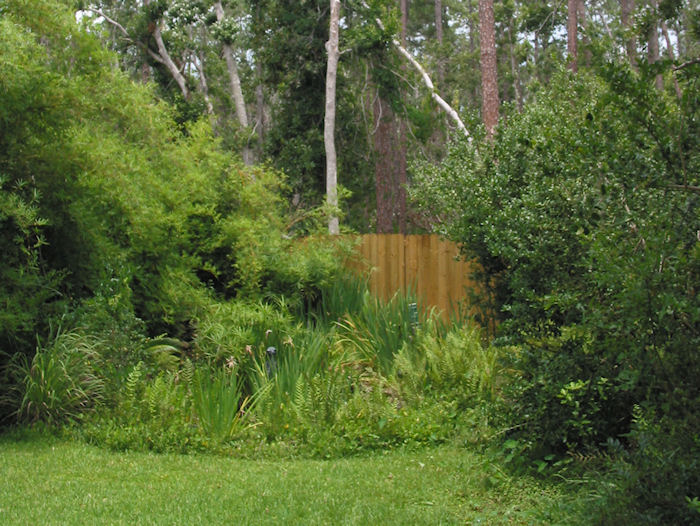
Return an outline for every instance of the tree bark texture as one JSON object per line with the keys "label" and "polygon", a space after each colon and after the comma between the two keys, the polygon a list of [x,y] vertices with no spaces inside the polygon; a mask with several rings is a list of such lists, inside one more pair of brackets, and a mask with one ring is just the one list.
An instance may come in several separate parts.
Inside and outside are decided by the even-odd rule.
{"label": "tree bark texture", "polygon": [[499,98],[497,78],[497,59],[495,37],[495,28],[493,0],[479,0],[479,18],[480,54],[482,97],[482,118],[486,129],[487,137],[492,137],[499,120]]}
{"label": "tree bark texture", "polygon": [[[658,22],[655,17],[650,26],[648,37],[648,60],[649,64],[654,64],[660,59],[658,26]],[[656,88],[661,91],[663,88],[663,78],[661,75],[657,75],[655,81]]]}
{"label": "tree bark texture", "polygon": [[578,49],[577,42],[578,38],[577,34],[578,30],[578,0],[568,0],[567,29],[567,43],[568,65],[569,69],[574,73],[578,71]]}
{"label": "tree bark texture", "polygon": [[376,221],[376,233],[394,233],[394,219],[396,208],[396,191],[398,187],[396,173],[396,166],[400,159],[397,151],[395,126],[396,122],[391,106],[388,102],[377,96],[374,103],[374,110],[376,125],[374,134],[375,164]]}
{"label": "tree bark texture", "polygon": [[623,28],[628,35],[625,44],[628,59],[633,68],[636,68],[637,62],[637,57],[636,53],[637,43],[632,31],[633,21],[633,16],[635,7],[634,0],[620,0],[621,10],[621,19]]}
{"label": "tree bark texture", "polygon": [[[337,160],[334,135],[335,127],[336,103],[336,84],[339,55],[339,22],[340,0],[330,0],[330,18],[329,39],[326,44],[327,56],[326,89],[324,131],[324,141],[326,157],[326,183],[327,203],[334,208],[338,206],[337,178]],[[333,214],[329,219],[329,233],[335,235],[339,234],[339,218]]]}
{"label": "tree bark texture", "polygon": [[443,22],[443,13],[442,0],[435,0],[434,10],[435,14],[436,41],[438,45],[437,68],[438,81],[440,89],[444,89],[445,73],[444,62],[442,58],[442,48],[444,39]]}

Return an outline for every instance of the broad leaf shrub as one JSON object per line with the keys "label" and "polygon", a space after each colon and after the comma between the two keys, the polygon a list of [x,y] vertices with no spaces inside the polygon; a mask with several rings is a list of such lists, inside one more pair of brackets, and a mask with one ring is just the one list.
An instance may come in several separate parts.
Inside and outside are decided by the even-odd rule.
{"label": "broad leaf shrub", "polygon": [[[520,115],[513,115],[492,143],[478,145],[456,144],[442,167],[425,167],[414,198],[444,219],[442,234],[460,243],[465,257],[478,259],[484,270],[485,285],[492,285],[500,319],[498,344],[513,346],[502,354],[502,366],[511,373],[506,389],[514,435],[531,455],[598,449],[607,439],[620,440],[631,452],[637,477],[654,477],[655,467],[648,454],[661,443],[697,458],[698,450],[697,410],[699,397],[700,304],[696,293],[700,277],[700,195],[698,191],[698,95],[697,64],[678,73],[683,99],[653,89],[654,71],[642,65],[639,74],[614,64],[602,68],[597,76],[563,74]],[[680,511],[700,490],[691,476],[685,489],[673,494],[669,485],[664,498],[674,503],[676,520],[686,523],[689,516]],[[643,447],[633,417],[636,403],[654,410]],[[621,489],[638,507],[661,508],[660,499],[648,500],[630,484]],[[662,421],[673,438],[682,429],[691,432],[690,442],[649,436],[661,432]],[[663,472],[682,471],[680,456],[667,455]]]}

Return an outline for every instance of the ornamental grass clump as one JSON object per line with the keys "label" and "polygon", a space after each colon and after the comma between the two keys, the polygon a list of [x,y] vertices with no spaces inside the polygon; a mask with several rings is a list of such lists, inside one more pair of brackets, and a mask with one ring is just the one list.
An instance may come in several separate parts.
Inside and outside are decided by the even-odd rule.
{"label": "ornamental grass clump", "polygon": [[17,354],[15,361],[10,363],[10,374],[18,380],[13,394],[17,406],[16,415],[20,421],[57,424],[76,419],[84,412],[94,407],[103,397],[105,385],[104,381],[96,372],[96,367],[99,363],[99,341],[74,331],[64,333],[60,332],[47,344],[38,343],[34,356],[30,359],[21,354]]}

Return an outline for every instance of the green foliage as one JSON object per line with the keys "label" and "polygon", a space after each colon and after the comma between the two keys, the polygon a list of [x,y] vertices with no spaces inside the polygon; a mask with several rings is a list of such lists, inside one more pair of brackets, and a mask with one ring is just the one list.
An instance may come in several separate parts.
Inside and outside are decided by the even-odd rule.
{"label": "green foliage", "polygon": [[[410,305],[416,303],[414,297],[398,292],[387,302],[372,296],[369,291],[365,289],[361,303],[355,303],[358,297],[351,297],[359,310],[355,312],[348,312],[341,321],[337,322],[340,346],[346,362],[360,362],[368,365],[384,374],[389,374],[395,355],[414,334],[415,327],[412,321]],[[426,314],[419,308],[419,324],[424,323],[429,316],[435,316],[435,313]],[[351,304],[347,307],[355,306]]]}
{"label": "green foliage", "polygon": [[3,303],[0,347],[31,355],[35,333],[47,333],[50,318],[67,313],[71,324],[111,339],[115,355],[107,361],[114,374],[144,357],[127,355],[139,352],[144,335],[168,334],[188,342],[195,336],[197,320],[208,318],[213,296],[269,301],[284,295],[295,307],[313,303],[319,292],[338,272],[338,261],[330,244],[317,240],[303,247],[287,235],[288,222],[280,195],[284,185],[279,175],[261,168],[245,168],[239,159],[222,149],[206,122],[190,123],[184,128],[175,122],[174,109],[154,100],[151,89],[134,84],[110,66],[115,58],[100,48],[94,36],[82,31],[59,5],[47,1],[36,11],[27,10],[23,1],[7,4],[0,43],[5,74],[0,82],[2,137],[0,159],[0,239],[6,249],[0,257],[0,299]]}
{"label": "green foliage", "polygon": [[93,338],[76,332],[58,332],[47,345],[38,344],[33,358],[29,359],[24,355],[18,353],[9,364],[9,374],[18,382],[8,397],[15,395],[16,413],[19,421],[55,424],[77,419],[101,401],[105,386],[104,379],[97,374],[100,364],[100,343]]}
{"label": "green foliage", "polygon": [[211,361],[221,364],[230,359],[240,363],[261,353],[269,346],[282,348],[283,342],[296,337],[301,330],[294,323],[291,314],[282,306],[278,308],[272,305],[261,302],[252,303],[248,302],[231,301],[226,303],[212,303],[200,316],[198,320],[195,340],[197,353]]}
{"label": "green foliage", "polygon": [[333,381],[337,380],[336,375],[328,373],[328,368],[333,368],[330,352],[332,345],[332,333],[321,329],[303,331],[295,340],[288,336],[273,358],[261,353],[255,361],[252,376],[253,392],[261,394],[256,407],[256,414],[264,433],[268,439],[286,435],[299,430],[300,419],[296,401],[300,390],[303,392],[301,384],[320,375],[328,375]]}
{"label": "green foliage", "polygon": [[612,469],[600,494],[600,500],[593,509],[593,516],[599,523],[644,524],[671,524],[686,525],[697,524],[700,519],[700,511],[697,506],[697,496],[700,492],[700,442],[697,415],[691,415],[685,422],[659,415],[653,409],[634,406],[633,421],[629,438],[634,447],[629,451],[622,449],[617,441],[608,442],[609,453],[613,455]]}
{"label": "green foliage", "polygon": [[629,430],[633,400],[662,404],[680,417],[681,405],[696,398],[697,364],[689,350],[697,348],[700,310],[693,284],[698,281],[697,266],[698,197],[683,185],[697,185],[697,173],[687,168],[697,162],[696,80],[686,82],[683,101],[667,98],[653,89],[653,71],[643,71],[639,77],[625,67],[609,66],[600,78],[562,76],[520,116],[514,116],[493,143],[480,148],[458,145],[440,170],[427,170],[417,196],[447,218],[444,234],[461,243],[466,257],[476,257],[485,270],[485,285],[494,285],[494,297],[501,314],[501,343],[518,343],[518,348],[502,355],[513,376],[509,388],[515,420],[523,425],[522,436],[546,448],[594,447]]}
{"label": "green foliage", "polygon": [[194,373],[190,384],[192,395],[194,414],[197,423],[206,437],[218,443],[227,442],[240,433],[248,426],[245,415],[248,410],[250,399],[243,397],[242,386],[234,368],[223,367],[212,371],[208,369],[197,369]]}

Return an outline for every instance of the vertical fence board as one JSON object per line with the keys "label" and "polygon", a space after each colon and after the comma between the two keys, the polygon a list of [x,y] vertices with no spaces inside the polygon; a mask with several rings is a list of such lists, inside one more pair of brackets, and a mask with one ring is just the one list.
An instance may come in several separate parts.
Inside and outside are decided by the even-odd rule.
{"label": "vertical fence board", "polygon": [[429,308],[434,307],[442,311],[445,317],[460,304],[468,300],[467,287],[475,287],[470,279],[471,265],[458,258],[459,250],[456,244],[442,240],[436,235],[412,235],[388,234],[384,235],[368,234],[361,237],[355,251],[356,257],[349,261],[348,268],[357,271],[365,269],[368,263],[372,271],[370,275],[370,289],[372,293],[384,299],[390,299],[398,290],[411,291]]}

